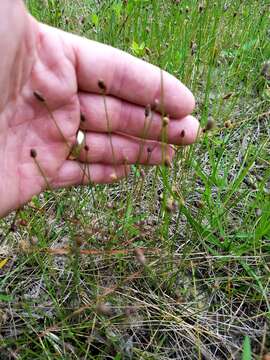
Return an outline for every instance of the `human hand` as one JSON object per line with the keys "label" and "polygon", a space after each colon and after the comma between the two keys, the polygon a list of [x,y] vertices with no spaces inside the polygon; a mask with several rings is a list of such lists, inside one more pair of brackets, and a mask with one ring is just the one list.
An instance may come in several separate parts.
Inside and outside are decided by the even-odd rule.
{"label": "human hand", "polygon": [[[5,95],[0,102],[0,217],[21,206],[48,187],[55,188],[76,185],[82,183],[109,183],[126,176],[128,169],[127,164],[139,163],[153,165],[162,163],[164,159],[164,146],[161,141],[164,130],[160,113],[164,111],[171,118],[166,128],[166,137],[169,144],[190,144],[195,141],[199,126],[198,121],[190,115],[194,107],[194,99],[190,91],[175,78],[163,71],[163,85],[161,85],[161,72],[158,68],[117,49],[76,36],[36,22],[20,4],[20,11],[24,11],[17,20],[23,23],[18,31],[17,48],[10,52],[2,50],[13,46],[7,43],[0,43],[0,53],[5,54],[0,69],[0,92]],[[69,160],[70,150],[75,143],[78,129],[85,131],[85,143],[77,161]],[[145,108],[156,103],[159,99],[159,103],[150,119],[145,119]],[[173,156],[173,149],[167,145],[165,152],[170,160]]]}

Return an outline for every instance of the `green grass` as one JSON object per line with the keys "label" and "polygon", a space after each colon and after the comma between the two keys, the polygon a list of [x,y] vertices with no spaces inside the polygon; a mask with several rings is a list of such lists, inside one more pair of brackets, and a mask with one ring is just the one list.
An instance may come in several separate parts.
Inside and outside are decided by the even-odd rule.
{"label": "green grass", "polygon": [[[83,187],[42,194],[17,214],[14,232],[9,232],[15,214],[0,222],[2,237],[0,259],[10,259],[0,271],[0,359],[235,359],[246,358],[261,359],[263,353],[270,352],[269,326],[270,304],[270,166],[269,125],[270,83],[261,72],[263,64],[270,59],[269,6],[266,1],[193,1],[129,0],[126,5],[121,1],[27,0],[28,7],[38,19],[68,31],[113,45],[160,66],[179,78],[191,88],[197,99],[196,113],[204,127],[211,117],[217,125],[214,129],[205,133],[195,146],[179,148],[172,167],[146,168],[134,167],[129,180],[110,186]],[[62,256],[52,253],[67,246],[71,248],[70,254]],[[172,211],[167,211],[171,196],[177,205]],[[250,347],[245,351],[244,339],[250,339]],[[144,248],[144,257],[133,249]]]}

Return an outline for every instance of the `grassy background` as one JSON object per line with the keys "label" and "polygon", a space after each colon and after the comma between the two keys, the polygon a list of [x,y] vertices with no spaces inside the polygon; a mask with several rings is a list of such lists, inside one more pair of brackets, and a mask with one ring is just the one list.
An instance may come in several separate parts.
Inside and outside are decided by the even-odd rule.
{"label": "grassy background", "polygon": [[[143,0],[111,1],[27,0],[27,5],[34,16],[46,23],[120,48],[160,66],[178,77],[191,88],[197,99],[196,114],[204,127],[211,120],[216,126],[210,131],[206,131],[196,145],[186,148],[179,148],[172,168],[134,167],[129,180],[110,186],[88,187],[44,193],[19,212],[14,222],[14,214],[0,222],[2,236],[0,254],[0,359],[256,359],[262,359],[263,354],[270,352],[269,325],[270,297],[269,277],[270,265],[270,154],[269,137],[270,69],[263,65],[270,57],[269,3],[265,1],[157,1]],[[251,351],[242,352],[245,335],[251,340]]]}

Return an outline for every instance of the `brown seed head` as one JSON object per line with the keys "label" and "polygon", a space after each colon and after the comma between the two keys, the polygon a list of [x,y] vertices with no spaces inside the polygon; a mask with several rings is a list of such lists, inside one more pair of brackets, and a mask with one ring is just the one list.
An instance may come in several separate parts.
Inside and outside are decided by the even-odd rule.
{"label": "brown seed head", "polygon": [[200,5],[199,3],[198,11],[201,13],[204,9],[204,5],[201,3]]}
{"label": "brown seed head", "polygon": [[117,207],[117,205],[116,204],[112,202],[108,202],[107,204],[107,208],[110,209],[114,209],[114,211]]}
{"label": "brown seed head", "polygon": [[146,175],[144,170],[142,168],[140,171],[140,176],[143,178],[145,178]]}
{"label": "brown seed head", "polygon": [[230,93],[228,93],[223,96],[223,100],[227,100],[228,99],[234,95],[231,91]]}
{"label": "brown seed head", "polygon": [[198,209],[202,209],[204,206],[203,202],[200,200],[195,200],[194,202],[194,206],[198,208]]}
{"label": "brown seed head", "polygon": [[17,229],[17,227],[15,223],[12,223],[10,227],[10,231],[13,232],[15,232]]}
{"label": "brown seed head", "polygon": [[155,99],[153,104],[151,106],[152,111],[157,111],[159,109],[160,103],[158,99]]}
{"label": "brown seed head", "polygon": [[109,303],[99,303],[98,305],[97,303],[96,309],[97,313],[101,314],[102,315],[108,316],[112,316],[114,312],[113,309]]}
{"label": "brown seed head", "polygon": [[145,117],[149,117],[151,113],[151,106],[149,103],[145,108]]}
{"label": "brown seed head", "polygon": [[18,248],[24,253],[30,253],[31,251],[31,245],[29,241],[23,239],[21,240],[20,240],[18,244]]}
{"label": "brown seed head", "polygon": [[262,216],[262,209],[258,208],[256,208],[255,211],[256,216],[258,217]]}
{"label": "brown seed head", "polygon": [[37,237],[35,236],[34,236],[29,239],[32,246],[33,246],[37,245],[39,241]]}
{"label": "brown seed head", "polygon": [[24,219],[22,219],[19,221],[19,225],[24,227],[28,225],[28,222]]}
{"label": "brown seed head", "polygon": [[144,250],[141,248],[135,248],[134,251],[135,256],[137,261],[142,265],[145,265],[146,263],[146,259],[144,254]]}
{"label": "brown seed head", "polygon": [[34,91],[33,94],[35,97],[39,102],[43,102],[44,104],[45,100],[45,99],[42,94],[38,91]]}
{"label": "brown seed head", "polygon": [[86,120],[85,116],[82,112],[80,115],[80,120],[81,122],[85,122]]}
{"label": "brown seed head", "polygon": [[162,123],[163,128],[164,127],[168,126],[169,122],[169,117],[165,116],[164,118],[163,116]]}
{"label": "brown seed head", "polygon": [[196,45],[195,41],[191,41],[190,47],[191,49],[191,54],[192,56],[195,55],[195,54],[197,50],[197,43]]}
{"label": "brown seed head", "polygon": [[1,326],[5,325],[8,322],[9,318],[9,314],[8,310],[4,311],[6,310],[0,310],[0,322]]}
{"label": "brown seed head", "polygon": [[209,131],[213,129],[214,129],[215,125],[215,120],[214,122],[213,118],[209,118],[205,127],[205,131]]}
{"label": "brown seed head", "polygon": [[164,160],[164,165],[169,168],[173,167],[172,166],[172,162],[171,159],[169,155],[166,155],[165,159]]}
{"label": "brown seed head", "polygon": [[101,79],[99,80],[98,81],[98,86],[100,89],[101,90],[104,92],[108,91],[107,90],[107,88],[103,80]]}
{"label": "brown seed head", "polygon": [[77,236],[75,238],[75,242],[76,246],[81,247],[82,246],[84,242],[82,238],[83,237]]}
{"label": "brown seed head", "polygon": [[37,157],[37,153],[35,149],[31,149],[30,151],[30,155],[32,158],[36,158]]}
{"label": "brown seed head", "polygon": [[136,307],[131,305],[132,306],[127,306],[124,310],[124,312],[125,316],[129,317],[133,315],[137,312],[137,308]]}
{"label": "brown seed head", "polygon": [[147,55],[151,55],[151,51],[150,48],[146,47],[145,46],[145,51]]}
{"label": "brown seed head", "polygon": [[226,120],[228,121],[225,121],[224,126],[227,128],[232,128],[233,126],[231,121],[230,120]]}
{"label": "brown seed head", "polygon": [[175,300],[177,304],[180,304],[185,302],[185,299],[179,290],[176,290],[175,293],[174,298],[175,296]]}
{"label": "brown seed head", "polygon": [[175,211],[176,211],[177,207],[177,204],[175,200],[171,197],[167,200],[166,205],[166,211],[170,213],[171,213]]}
{"label": "brown seed head", "polygon": [[112,173],[110,176],[110,178],[112,181],[116,181],[117,180],[117,176],[116,173]]}
{"label": "brown seed head", "polygon": [[268,61],[264,63],[261,71],[261,75],[265,77],[266,80],[270,80],[270,61]]}
{"label": "brown seed head", "polygon": [[80,23],[83,25],[85,22],[85,16],[81,16],[79,19]]}

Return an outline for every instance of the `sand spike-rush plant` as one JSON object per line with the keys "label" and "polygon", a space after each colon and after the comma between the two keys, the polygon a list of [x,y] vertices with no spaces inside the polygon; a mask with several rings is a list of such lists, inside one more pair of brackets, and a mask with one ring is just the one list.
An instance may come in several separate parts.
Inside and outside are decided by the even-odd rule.
{"label": "sand spike-rush plant", "polygon": [[150,104],[148,104],[145,108],[145,113],[143,130],[142,130],[140,146],[138,157],[136,163],[139,165],[143,151],[144,151],[145,141],[146,138],[148,134],[149,129],[153,120],[153,115]]}
{"label": "sand spike-rush plant", "polygon": [[69,151],[71,151],[71,146],[68,142],[64,135],[55,118],[47,103],[47,101],[43,95],[37,90],[36,89],[33,93],[34,97],[41,103],[43,104],[47,111],[50,117],[53,122],[66,145]]}
{"label": "sand spike-rush plant", "polygon": [[[116,162],[115,153],[113,145],[112,136],[112,130],[110,118],[108,111],[106,96],[107,91],[107,87],[103,80],[99,78],[98,82],[98,86],[100,90],[103,97],[103,101],[105,113],[106,120],[107,126],[107,130],[109,138],[110,144],[113,160],[114,167],[116,167]],[[116,174],[112,174],[112,179],[113,181],[115,176],[117,180]]]}
{"label": "sand spike-rush plant", "polygon": [[[55,118],[53,113],[49,107],[46,99],[43,94],[42,94],[37,90],[36,89],[33,93],[34,97],[42,104],[43,104],[49,115],[56,128],[67,148],[69,153],[69,157],[76,159],[81,151],[83,147],[85,140],[85,135],[83,131],[82,130],[78,130],[77,137],[77,141],[75,145],[69,143],[65,136],[64,135]],[[85,170],[87,165],[83,166],[80,162],[76,162],[82,171],[83,175],[82,176],[82,184],[86,176],[87,180],[91,183],[91,179],[88,172],[87,174]],[[81,121],[85,121],[85,117],[82,113],[81,116]],[[44,177],[47,186],[48,185],[47,181]],[[43,170],[41,173],[44,175]]]}
{"label": "sand spike-rush plant", "polygon": [[36,167],[37,167],[40,174],[44,180],[46,185],[47,189],[51,190],[51,187],[47,178],[47,177],[44,172],[38,160],[38,154],[36,150],[34,149],[30,149],[30,156],[33,160],[35,163]]}
{"label": "sand spike-rush plant", "polygon": [[[136,169],[138,169],[138,174],[142,175],[142,168],[140,164],[141,159],[142,155],[145,150],[146,142],[145,138],[146,139],[149,132],[149,130],[153,121],[154,114],[152,110],[154,107],[149,104],[145,107],[144,118],[144,123],[142,132],[140,138],[140,142],[139,151],[136,162]],[[142,194],[143,186],[145,177],[140,175],[140,181],[137,181],[136,177],[135,175],[133,185],[135,196],[135,201],[141,201],[139,200]],[[155,145],[151,146],[148,146],[146,150],[147,152],[147,157],[145,165],[147,166],[150,162],[152,153],[155,147]],[[137,191],[138,187],[140,189]]]}
{"label": "sand spike-rush plant", "polygon": [[[97,186],[94,191],[97,206],[92,207],[88,187],[43,194],[20,212],[16,232],[9,235],[5,247],[20,238],[37,237],[39,241],[34,252],[26,254],[13,248],[6,266],[1,270],[0,313],[1,325],[0,356],[6,359],[15,357],[32,358],[78,357],[82,358],[187,359],[203,358],[236,360],[242,356],[244,336],[250,337],[252,347],[252,357],[266,360],[269,356],[269,323],[268,319],[269,279],[268,251],[269,147],[265,142],[269,136],[269,102],[266,97],[266,77],[260,74],[263,64],[267,60],[268,22],[265,2],[225,2],[203,2],[128,1],[119,19],[115,14],[114,2],[83,1],[78,2],[62,1],[70,23],[65,28],[128,50],[133,39],[139,44],[143,42],[152,52],[143,54],[145,59],[164,67],[192,87],[197,99],[197,115],[203,114],[203,128],[211,115],[216,122],[216,127],[202,136],[200,144],[186,149],[179,147],[172,168],[147,169],[146,175],[134,181],[140,185],[143,178],[142,196],[138,199],[131,180],[126,182],[124,192],[120,183],[110,187]],[[66,248],[61,239],[73,240],[73,234],[79,237],[79,286],[75,303],[71,290],[76,283],[73,274],[72,243]],[[117,314],[105,316],[96,312],[96,305],[109,304]],[[48,8],[41,9],[39,0],[28,0],[43,22]],[[135,258],[134,249],[144,249],[147,264],[143,267]],[[68,313],[88,304],[94,305],[71,318],[65,320]],[[125,283],[123,279],[139,269],[144,271],[133,282]],[[132,304],[139,310],[135,314],[125,317],[123,309]],[[165,191],[167,200],[161,213],[157,195]],[[164,224],[165,210],[169,220],[167,240],[160,230]],[[174,201],[185,199],[178,212],[170,209]],[[91,21],[92,12],[99,16],[99,25],[94,27]],[[38,339],[36,332],[41,333],[47,329],[48,335]],[[190,45],[192,41],[198,46],[193,54]],[[147,251],[149,247],[158,247],[158,253]],[[116,283],[120,286],[112,292],[103,290],[112,288]],[[4,256],[4,246],[0,246],[0,255]],[[103,292],[107,294],[106,298],[97,299]],[[86,14],[83,25],[79,19]],[[226,121],[230,121],[233,126],[226,127]],[[57,25],[63,25],[63,15]],[[161,173],[168,170],[168,178]],[[124,28],[117,34],[124,21]]]}

